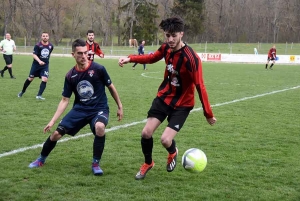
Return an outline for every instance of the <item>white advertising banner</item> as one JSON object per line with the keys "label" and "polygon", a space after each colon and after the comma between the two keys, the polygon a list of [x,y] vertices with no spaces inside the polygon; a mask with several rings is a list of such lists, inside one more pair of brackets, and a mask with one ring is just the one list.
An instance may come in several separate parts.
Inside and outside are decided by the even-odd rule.
{"label": "white advertising banner", "polygon": [[[228,62],[247,63],[266,63],[267,59],[267,53],[266,55],[254,54],[231,54],[211,53],[198,53],[198,54],[202,61],[213,62]],[[277,58],[276,63],[279,64],[300,64],[300,55],[277,55]]]}

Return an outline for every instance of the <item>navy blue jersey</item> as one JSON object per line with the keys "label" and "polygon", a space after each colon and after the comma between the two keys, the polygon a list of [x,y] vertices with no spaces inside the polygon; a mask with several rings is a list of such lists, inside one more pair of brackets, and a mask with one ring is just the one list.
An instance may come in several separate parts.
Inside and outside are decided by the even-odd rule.
{"label": "navy blue jersey", "polygon": [[140,54],[144,54],[144,45],[142,44],[141,43],[138,49],[138,53]]}
{"label": "navy blue jersey", "polygon": [[70,98],[73,92],[75,97],[73,108],[79,110],[89,110],[108,109],[107,97],[105,91],[105,86],[107,87],[111,85],[111,80],[104,66],[94,62],[91,62],[89,67],[83,71],[78,70],[74,67],[67,73],[65,78],[64,87],[62,94],[65,97]]}
{"label": "navy blue jersey", "polygon": [[[41,61],[46,62],[44,63],[49,64],[49,62],[50,56],[54,48],[52,44],[49,41],[48,45],[44,45],[40,42],[38,43],[34,46],[33,54],[37,55]],[[37,64],[35,65],[40,66],[38,62],[34,59],[33,64]]]}

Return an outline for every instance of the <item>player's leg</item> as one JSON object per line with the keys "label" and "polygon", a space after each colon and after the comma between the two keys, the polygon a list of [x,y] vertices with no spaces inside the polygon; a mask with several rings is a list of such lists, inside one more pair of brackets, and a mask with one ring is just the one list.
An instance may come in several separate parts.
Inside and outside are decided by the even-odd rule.
{"label": "player's leg", "polygon": [[103,171],[100,167],[100,161],[104,150],[105,144],[105,137],[106,139],[105,133],[105,129],[109,119],[109,114],[107,110],[100,110],[102,111],[98,111],[92,116],[96,116],[90,121],[90,127],[94,135],[93,152],[92,167],[92,171],[94,175],[103,175]]}
{"label": "player's leg", "polygon": [[18,97],[22,97],[23,95],[26,91],[26,90],[34,79],[36,74],[37,76],[39,73],[39,71],[36,66],[32,65],[28,78],[26,79],[23,85],[22,91],[18,93]]}
{"label": "player's leg", "polygon": [[86,116],[84,112],[80,112],[72,110],[62,119],[57,128],[47,139],[43,145],[42,151],[41,151],[40,155],[34,162],[30,163],[29,167],[32,168],[39,167],[43,166],[47,158],[52,151],[55,147],[57,143],[58,140],[66,134],[72,135],[73,136],[82,128],[86,125],[87,125]]}
{"label": "player's leg", "polygon": [[7,64],[8,66],[10,63],[9,58],[8,60],[8,55],[3,54],[3,58],[5,62],[6,65],[5,66],[1,71],[1,77],[4,77],[4,73],[7,69],[8,70]]}
{"label": "player's leg", "polygon": [[267,62],[265,66],[265,69],[268,69],[268,65],[270,60],[269,56],[267,59]]}
{"label": "player's leg", "polygon": [[137,173],[135,177],[137,180],[145,178],[146,174],[149,170],[153,168],[154,164],[152,157],[153,142],[153,138],[152,136],[155,131],[159,126],[165,119],[167,117],[168,107],[169,106],[165,105],[163,101],[158,98],[155,98],[152,103],[152,105],[148,112],[147,122],[142,131],[141,142],[142,151],[144,156],[144,162],[140,168],[139,172]]}
{"label": "player's leg", "polygon": [[168,122],[169,122],[167,127],[164,131],[161,137],[161,142],[168,152],[167,164],[166,168],[168,172],[172,172],[175,169],[178,152],[178,150],[176,146],[176,143],[174,139],[176,135],[180,130],[183,126],[190,112],[191,108],[185,108],[183,109],[178,109],[174,110],[169,114],[168,118]]}
{"label": "player's leg", "polygon": [[152,158],[153,142],[153,138],[152,136],[154,132],[158,127],[161,123],[161,121],[154,117],[148,117],[146,124],[143,129],[142,131],[141,144],[142,150],[144,157],[144,162],[141,166],[138,172],[135,177],[136,180],[144,179],[147,173],[147,172],[153,168],[155,164]]}
{"label": "player's leg", "polygon": [[7,65],[6,66],[8,67],[8,71],[10,75],[10,78],[13,79],[17,79],[13,76],[12,71],[12,67],[13,55],[6,55],[7,57]]}
{"label": "player's leg", "polygon": [[274,58],[271,65],[270,66],[271,71],[272,70],[272,66],[273,67],[275,63],[275,59]]}
{"label": "player's leg", "polygon": [[40,71],[40,76],[42,80],[40,84],[40,87],[38,93],[36,97],[36,99],[43,100],[44,100],[46,99],[42,97],[42,95],[44,91],[45,90],[49,75],[49,70],[48,65],[46,66],[42,69]]}

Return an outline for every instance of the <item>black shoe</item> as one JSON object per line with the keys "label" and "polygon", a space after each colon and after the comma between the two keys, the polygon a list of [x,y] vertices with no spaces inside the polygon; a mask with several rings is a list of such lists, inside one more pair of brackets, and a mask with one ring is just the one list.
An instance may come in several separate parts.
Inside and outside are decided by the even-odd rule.
{"label": "black shoe", "polygon": [[4,76],[3,74],[5,73],[1,70],[0,71],[2,79]]}
{"label": "black shoe", "polygon": [[171,172],[175,169],[176,165],[176,161],[178,153],[178,150],[176,146],[176,152],[172,154],[168,154],[167,166],[166,167],[168,172]]}
{"label": "black shoe", "polygon": [[22,97],[23,93],[24,94],[22,91],[18,93],[18,96],[19,98]]}
{"label": "black shoe", "polygon": [[11,75],[11,79],[16,79],[16,77],[12,76]]}

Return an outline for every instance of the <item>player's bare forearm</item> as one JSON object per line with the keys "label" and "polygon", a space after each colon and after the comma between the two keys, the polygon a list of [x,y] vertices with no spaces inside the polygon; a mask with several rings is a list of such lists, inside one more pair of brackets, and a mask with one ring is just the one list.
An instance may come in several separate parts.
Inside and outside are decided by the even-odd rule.
{"label": "player's bare forearm", "polygon": [[113,84],[111,84],[108,88],[112,97],[113,97],[118,107],[117,113],[118,119],[119,122],[123,117],[123,107],[117,91]]}
{"label": "player's bare forearm", "polygon": [[130,62],[130,58],[128,57],[123,57],[119,59],[119,66],[122,67],[123,67],[124,64],[126,64]]}
{"label": "player's bare forearm", "polygon": [[44,129],[44,133],[48,132],[55,123],[59,117],[60,117],[67,107],[69,103],[69,98],[63,97],[60,102],[55,113],[50,121]]}

